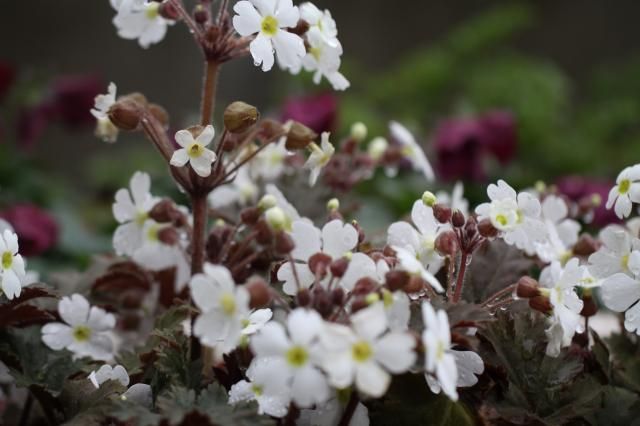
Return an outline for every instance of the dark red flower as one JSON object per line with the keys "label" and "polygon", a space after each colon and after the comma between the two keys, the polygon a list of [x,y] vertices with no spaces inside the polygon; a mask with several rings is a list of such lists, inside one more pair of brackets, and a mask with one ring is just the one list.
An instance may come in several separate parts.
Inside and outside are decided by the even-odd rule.
{"label": "dark red flower", "polygon": [[605,226],[612,223],[621,223],[615,214],[613,210],[609,210],[604,207],[610,190],[614,185],[614,181],[599,180],[587,178],[580,176],[567,176],[559,179],[556,183],[557,188],[559,192],[578,204],[589,204],[595,194],[600,199],[600,203],[593,211],[593,218],[591,223],[598,226]]}
{"label": "dark red flower", "polygon": [[71,127],[78,127],[95,124],[95,120],[90,113],[90,109],[94,107],[94,100],[97,95],[105,91],[105,84],[101,79],[93,75],[77,75],[75,76],[62,76],[53,81],[50,87],[51,93],[51,99],[48,101],[52,104],[56,117],[65,125]]}
{"label": "dark red flower", "polygon": [[283,108],[282,117],[283,121],[290,120],[298,121],[318,133],[328,131],[330,132],[334,130],[337,124],[337,117],[338,101],[336,97],[330,93],[322,94],[288,99]]}
{"label": "dark red flower", "polygon": [[34,205],[28,204],[18,204],[0,212],[0,218],[4,219],[11,224],[19,238],[20,253],[26,256],[35,256],[41,254],[53,246],[57,241],[59,230],[58,226],[54,218],[47,212]]}
{"label": "dark red flower", "polygon": [[27,150],[31,149],[36,141],[40,138],[46,129],[54,114],[54,112],[50,104],[46,103],[42,103],[31,107],[23,108],[20,112],[17,121],[17,137],[21,144],[21,147]]}
{"label": "dark red flower", "polygon": [[16,73],[15,68],[8,64],[4,62],[0,62],[0,102],[2,101],[9,91],[15,79]]}

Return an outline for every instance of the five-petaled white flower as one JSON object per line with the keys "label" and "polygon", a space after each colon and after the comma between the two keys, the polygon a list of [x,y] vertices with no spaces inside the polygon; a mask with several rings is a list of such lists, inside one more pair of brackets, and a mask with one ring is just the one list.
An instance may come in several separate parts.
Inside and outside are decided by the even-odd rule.
{"label": "five-petaled white flower", "polygon": [[0,293],[3,293],[10,300],[20,295],[22,287],[26,280],[25,263],[22,257],[19,253],[18,237],[14,232],[6,228],[0,236]]}
{"label": "five-petaled white flower", "polygon": [[223,353],[227,353],[236,348],[241,341],[243,329],[247,326],[246,320],[249,316],[249,293],[243,286],[236,286],[230,272],[226,267],[218,265],[204,264],[204,273],[197,274],[191,279],[190,286],[191,292],[194,302],[201,312],[195,322],[193,332],[203,344],[217,349]]}
{"label": "five-petaled white flower", "polygon": [[617,312],[625,312],[625,327],[628,331],[640,334],[640,303],[637,303],[640,299],[640,251],[634,251],[627,256],[626,267],[627,273],[617,272],[603,280],[601,286],[601,298],[606,307]]}
{"label": "five-petaled white flower", "polygon": [[457,400],[458,398],[456,387],[458,379],[458,371],[455,357],[451,349],[451,336],[448,317],[444,310],[435,311],[433,307],[427,302],[422,302],[422,315],[425,328],[422,335],[422,341],[425,347],[426,352],[425,359],[425,368],[427,373],[435,375],[438,383],[443,392],[452,400]]}
{"label": "five-petaled white flower", "polygon": [[621,171],[616,180],[616,185],[610,190],[606,204],[607,209],[614,207],[614,211],[619,218],[628,217],[631,212],[633,202],[637,203],[640,202],[640,164],[628,167]]}
{"label": "five-petaled white flower", "polygon": [[42,329],[42,341],[53,350],[61,350],[65,348],[72,352],[75,357],[89,357],[95,360],[102,360],[107,361],[112,358],[114,345],[110,333],[116,322],[114,316],[95,306],[91,307],[86,298],[79,294],[75,294],[62,298],[58,305],[58,312],[65,323],[55,322],[46,324]]}
{"label": "five-petaled white flower", "polygon": [[133,40],[137,39],[140,46],[146,49],[152,44],[160,42],[164,37],[166,33],[168,25],[172,25],[173,21],[166,19],[160,15],[160,3],[154,1],[128,0],[111,0],[111,5],[118,13],[113,19],[113,23],[116,27],[118,31],[118,35],[123,38]]}
{"label": "five-petaled white flower", "polygon": [[120,382],[124,387],[128,386],[130,379],[128,374],[125,368],[121,365],[117,365],[113,367],[107,364],[101,366],[98,370],[92,371],[88,378],[97,390],[105,381],[114,380]]}
{"label": "five-petaled white flower", "polygon": [[491,183],[486,191],[492,202],[482,204],[476,207],[476,212],[479,220],[489,219],[495,228],[501,231],[502,237],[507,244],[513,245],[531,255],[535,254],[535,243],[544,241],[547,234],[545,224],[540,220],[541,208],[539,200],[527,192],[518,193],[503,180],[499,180],[497,185]]}
{"label": "five-petaled white flower", "polygon": [[444,290],[437,278],[429,271],[426,268],[420,260],[416,256],[413,251],[411,251],[403,247],[395,246],[391,246],[396,253],[396,256],[398,260],[398,268],[406,271],[410,274],[420,277],[438,292],[443,292]]}
{"label": "five-petaled white flower", "polygon": [[589,256],[589,270],[592,275],[597,278],[606,278],[617,273],[624,273],[633,277],[633,273],[630,270],[629,263],[632,253],[640,254],[640,240],[629,233],[625,228],[615,225],[610,225],[601,231],[599,235],[602,246],[594,253]]}
{"label": "five-petaled white flower", "polygon": [[108,112],[111,107],[116,101],[117,86],[112,81],[108,87],[108,92],[105,94],[100,94],[95,97],[94,106],[90,111],[97,121],[95,135],[106,142],[112,143],[116,141],[119,131],[117,127],[113,124],[108,116]]}
{"label": "five-petaled white flower", "polygon": [[263,359],[270,359],[272,367],[285,377],[290,388],[293,401],[300,407],[308,408],[316,404],[323,404],[329,398],[329,388],[326,377],[319,368],[321,361],[320,353],[318,349],[318,337],[323,325],[323,320],[316,311],[299,308],[289,314],[287,320],[287,329],[277,322],[272,321],[267,324],[251,339],[250,346],[255,355],[254,362],[259,362]]}
{"label": "five-petaled white flower", "polygon": [[303,40],[298,36],[287,31],[287,28],[296,26],[300,16],[299,9],[293,5],[291,0],[254,0],[250,1],[242,0],[234,5],[234,10],[237,14],[233,19],[234,28],[242,36],[257,35],[250,45],[250,50],[256,66],[262,65],[262,70],[266,72],[272,68],[274,63],[274,49],[279,63],[283,68],[292,69],[299,69],[302,58],[306,52]]}
{"label": "five-petaled white flower", "polygon": [[182,147],[174,152],[170,161],[170,164],[177,167],[181,167],[189,162],[194,171],[201,177],[208,177],[211,173],[211,165],[216,159],[216,154],[212,151],[206,148],[214,139],[215,133],[213,126],[207,125],[195,139],[191,132],[187,130],[180,130],[175,135],[175,141]]}
{"label": "five-petaled white flower", "polygon": [[335,152],[335,148],[329,140],[330,132],[323,132],[321,136],[321,145],[319,146],[313,142],[308,146],[311,152],[311,153],[304,165],[304,167],[310,170],[310,176],[309,181],[311,186],[315,185],[322,169],[328,164]]}
{"label": "five-petaled white flower", "polygon": [[359,391],[374,398],[381,397],[387,390],[391,380],[391,374],[399,374],[407,371],[416,361],[415,340],[410,334],[399,331],[388,331],[387,319],[382,302],[378,302],[351,315],[351,327],[335,323],[325,323],[321,336],[323,367],[329,377],[330,384],[338,388],[345,388],[354,383]]}
{"label": "five-petaled white flower", "polygon": [[402,149],[401,151],[405,158],[409,160],[415,170],[421,172],[429,182],[433,181],[435,179],[435,175],[433,169],[428,160],[423,150],[417,142],[414,137],[408,129],[398,122],[393,121],[389,123],[390,133],[394,140],[401,145]]}

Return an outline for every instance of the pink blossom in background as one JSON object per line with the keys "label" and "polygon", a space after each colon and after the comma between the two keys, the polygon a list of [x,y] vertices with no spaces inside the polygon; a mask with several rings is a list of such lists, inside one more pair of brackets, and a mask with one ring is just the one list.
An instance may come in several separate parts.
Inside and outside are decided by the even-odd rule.
{"label": "pink blossom in background", "polygon": [[59,231],[58,225],[54,218],[46,211],[32,204],[16,204],[0,212],[0,218],[2,218],[11,224],[19,238],[20,249],[20,253],[26,256],[36,256],[42,254],[53,246],[57,242]]}
{"label": "pink blossom in background", "polygon": [[593,214],[592,224],[599,226],[605,226],[612,223],[618,223],[621,221],[616,216],[614,210],[605,209],[605,205],[609,192],[615,183],[612,181],[591,179],[580,176],[567,176],[559,179],[556,183],[558,191],[566,196],[575,202],[588,201],[594,195],[600,196],[601,204],[594,210]]}
{"label": "pink blossom in background", "polygon": [[319,134],[326,131],[333,132],[337,125],[338,101],[337,97],[330,93],[325,93],[301,97],[289,98],[285,103],[282,113],[282,121],[295,120],[305,125]]}

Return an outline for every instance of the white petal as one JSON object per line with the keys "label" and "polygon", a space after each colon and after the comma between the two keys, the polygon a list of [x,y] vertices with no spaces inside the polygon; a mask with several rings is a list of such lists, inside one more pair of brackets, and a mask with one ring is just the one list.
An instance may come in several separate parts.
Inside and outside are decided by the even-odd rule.
{"label": "white petal", "polygon": [[322,318],[316,311],[299,308],[290,313],[287,319],[287,326],[292,342],[299,345],[308,345],[318,335],[323,324]]}
{"label": "white petal", "polygon": [[314,254],[319,253],[322,249],[321,243],[322,241],[322,232],[310,223],[306,221],[300,220],[293,222],[292,227],[291,238],[293,239],[295,246],[291,254],[294,259],[306,261]]}
{"label": "white petal", "polygon": [[233,17],[233,25],[236,31],[242,36],[247,36],[256,33],[260,31],[262,17],[260,15],[253,5],[248,1],[239,1],[232,9],[238,14]]}
{"label": "white petal", "polygon": [[86,298],[79,294],[74,294],[69,297],[65,297],[58,303],[58,310],[61,317],[65,322],[72,326],[85,325],[88,318],[90,306]]}
{"label": "white petal", "polygon": [[352,326],[356,332],[367,340],[372,340],[381,335],[387,329],[387,322],[386,315],[384,311],[384,307],[382,302],[377,302],[370,306],[357,312],[351,316]]}
{"label": "white petal", "polygon": [[189,161],[189,157],[187,153],[186,149],[182,148],[175,150],[170,161],[170,165],[177,167],[183,167]]}
{"label": "white petal", "polygon": [[151,386],[146,384],[140,383],[136,383],[129,388],[122,396],[126,399],[134,402],[150,409],[153,403],[153,398]]}
{"label": "white petal", "polygon": [[191,144],[195,142],[195,141],[191,132],[187,130],[179,130],[175,135],[175,139],[178,145],[184,148],[186,148]]}
{"label": "white petal", "polygon": [[256,355],[261,357],[276,356],[282,355],[286,351],[289,346],[289,341],[282,325],[273,321],[266,324],[251,340],[251,349]]}
{"label": "white petal", "polygon": [[42,337],[44,343],[53,350],[60,350],[69,346],[73,341],[72,329],[65,324],[59,323],[47,323],[42,329],[43,336]]}
{"label": "white petal", "polygon": [[211,173],[211,164],[216,160],[216,155],[212,150],[204,149],[201,155],[197,157],[190,159],[190,163],[192,167],[197,174],[202,177],[208,177]]}
{"label": "white petal", "polygon": [[341,221],[337,219],[326,224],[322,230],[322,240],[323,244],[322,251],[335,259],[344,255],[354,249],[358,242],[358,233],[354,227],[349,224],[345,224]]}
{"label": "white petal", "polygon": [[366,363],[359,365],[356,372],[356,385],[360,391],[374,398],[380,398],[387,390],[391,380],[391,376],[374,362],[366,362]]}
{"label": "white petal", "polygon": [[207,125],[196,139],[195,141],[199,143],[203,146],[207,146],[211,143],[215,136],[215,130],[213,126],[211,125]]}
{"label": "white petal", "polygon": [[299,67],[302,59],[306,53],[303,40],[295,34],[283,30],[279,30],[272,39],[274,47],[280,63],[286,68],[295,68]]}
{"label": "white petal", "polygon": [[478,381],[477,375],[483,374],[484,368],[484,364],[482,358],[476,353],[472,351],[454,351],[456,350],[450,352],[455,358],[458,372],[457,387],[470,387],[476,384]]}
{"label": "white petal", "polygon": [[310,407],[316,404],[322,404],[326,402],[329,396],[329,388],[325,376],[316,368],[310,365],[307,365],[297,371],[293,378],[292,387],[292,391],[293,399],[299,407],[304,408]]}
{"label": "white petal", "polygon": [[640,283],[627,275],[622,273],[617,273],[603,281],[601,288],[601,296],[604,303],[608,308],[618,312],[621,312],[627,309],[640,298]]}
{"label": "white petal", "polygon": [[265,72],[270,71],[275,61],[272,43],[270,39],[260,33],[250,44],[250,51],[254,60],[254,64],[258,67],[262,63],[262,70]]}
{"label": "white petal", "polygon": [[457,376],[457,368],[455,358],[450,354],[446,354],[438,365],[436,371],[436,375],[444,393],[451,399],[455,401],[459,398],[456,390]]}
{"label": "white petal", "polygon": [[390,332],[377,341],[375,345],[375,359],[379,362],[388,370],[394,374],[399,374],[408,370],[414,363],[417,356],[414,350],[416,343],[415,339],[410,334],[399,332]]}

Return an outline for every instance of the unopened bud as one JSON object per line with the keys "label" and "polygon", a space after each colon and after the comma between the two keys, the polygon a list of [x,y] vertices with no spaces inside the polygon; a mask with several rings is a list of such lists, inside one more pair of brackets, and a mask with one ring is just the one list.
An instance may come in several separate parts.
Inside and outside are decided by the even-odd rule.
{"label": "unopened bud", "polygon": [[406,286],[402,289],[404,292],[409,294],[418,293],[423,290],[425,286],[425,282],[420,276],[414,275],[410,275],[409,281]]}
{"label": "unopened bud", "polygon": [[335,287],[331,292],[331,299],[333,304],[338,305],[338,306],[343,304],[344,300],[345,294],[344,290],[340,287]]}
{"label": "unopened bud", "polygon": [[329,316],[333,310],[333,305],[330,294],[327,293],[322,287],[318,287],[314,294],[313,305],[320,315],[325,318]]}
{"label": "unopened bud", "polygon": [[466,223],[464,228],[466,235],[470,240],[477,235],[477,224],[476,220],[472,215]]}
{"label": "unopened bud", "polygon": [[436,238],[434,245],[435,249],[443,256],[453,256],[457,252],[458,246],[458,239],[455,232],[453,230],[449,230],[440,233]]}
{"label": "unopened bud", "polygon": [[265,245],[269,245],[272,241],[274,236],[271,228],[265,219],[259,219],[255,226],[256,234],[256,241],[260,244]]}
{"label": "unopened bud", "polygon": [[111,122],[119,129],[127,131],[132,131],[137,129],[140,123],[141,117],[141,106],[137,103],[131,100],[124,99],[117,102],[111,106],[108,112],[108,116]]}
{"label": "unopened bud", "polygon": [[297,150],[306,148],[309,144],[317,139],[318,134],[306,126],[298,122],[292,122],[288,131],[285,146],[289,150]]}
{"label": "unopened bud", "polygon": [[545,192],[547,188],[547,187],[544,181],[539,180],[535,182],[534,187],[535,191],[541,194]]}
{"label": "unopened bud", "polygon": [[249,308],[254,309],[261,308],[267,306],[271,301],[271,294],[269,285],[262,278],[256,277],[250,280],[246,286],[246,288],[250,296]]}
{"label": "unopened bud", "polygon": [[269,226],[275,231],[282,231],[285,229],[287,221],[286,216],[283,210],[276,206],[277,207],[272,207],[265,211],[265,216],[266,220]]}
{"label": "unopened bud", "polygon": [[319,252],[313,255],[309,258],[308,265],[309,268],[313,274],[322,277],[324,277],[331,262],[331,257],[324,253]]}
{"label": "unopened bud", "polygon": [[388,141],[382,137],[376,137],[368,144],[367,151],[371,158],[375,161],[377,161],[381,159],[385,153],[389,145]]}
{"label": "unopened bud", "polygon": [[291,253],[295,247],[295,244],[293,240],[290,235],[283,231],[281,231],[276,234],[275,239],[275,249],[277,253],[281,255],[285,255]]}
{"label": "unopened bud", "polygon": [[304,288],[297,292],[296,298],[298,306],[303,307],[304,307],[308,306],[311,302],[311,296],[309,290],[305,288]]}
{"label": "unopened bud", "polygon": [[240,216],[243,223],[247,225],[252,225],[256,223],[260,217],[262,213],[261,209],[258,207],[247,207],[241,211]]}
{"label": "unopened bud", "polygon": [[250,129],[258,120],[260,115],[256,107],[239,101],[237,101],[230,104],[224,111],[224,124],[226,129],[231,133],[243,133]]}
{"label": "unopened bud", "polygon": [[388,287],[390,291],[402,290],[409,282],[410,276],[406,271],[398,270],[393,270],[386,273],[385,277],[387,289]]}
{"label": "unopened bud", "polygon": [[540,295],[529,299],[529,306],[533,309],[546,314],[550,312],[553,308],[550,301],[548,297]]}
{"label": "unopened bud", "polygon": [[432,207],[436,204],[437,200],[436,196],[431,192],[429,191],[425,191],[422,196],[421,199],[424,205],[428,207]]}
{"label": "unopened bud", "polygon": [[593,253],[598,250],[598,244],[596,240],[590,235],[585,233],[581,235],[573,248],[573,253],[578,256],[582,256],[587,257]]}
{"label": "unopened bud", "polygon": [[302,36],[307,33],[310,27],[310,24],[306,21],[302,19],[300,19],[296,25],[296,26],[292,28],[288,28],[288,31],[299,36]]}
{"label": "unopened bud", "polygon": [[138,309],[142,304],[142,300],[141,293],[136,291],[132,291],[126,293],[122,299],[122,306],[127,309]]}
{"label": "unopened bud", "polygon": [[198,24],[202,25],[209,21],[209,11],[204,7],[200,4],[199,4],[195,7],[194,14],[194,19]]}
{"label": "unopened bud", "polygon": [[364,141],[367,136],[368,130],[365,124],[361,122],[357,122],[352,124],[350,133],[352,138],[356,141],[360,142]]}
{"label": "unopened bud", "polygon": [[364,277],[356,281],[352,293],[359,295],[365,295],[370,293],[375,290],[378,284],[376,281],[369,277]]}
{"label": "unopened bud", "polygon": [[351,312],[354,313],[361,310],[365,308],[369,305],[365,299],[366,298],[361,296],[359,297],[358,297],[352,302],[351,307]]}
{"label": "unopened bud", "polygon": [[602,198],[600,194],[592,194],[591,199],[591,203],[593,206],[594,207],[599,207],[602,203]]}
{"label": "unopened bud", "polygon": [[528,276],[524,276],[519,279],[517,286],[517,296],[523,298],[529,298],[536,297],[540,295],[539,286],[538,282],[534,279]]}
{"label": "unopened bud", "polygon": [[433,209],[434,216],[438,222],[443,223],[441,224],[447,223],[451,220],[452,212],[448,206],[441,204],[434,204]]}
{"label": "unopened bud", "polygon": [[160,4],[158,12],[162,17],[166,19],[175,21],[180,18],[179,12],[174,3],[170,1],[164,2]]}
{"label": "unopened bud", "polygon": [[178,243],[179,239],[179,235],[176,229],[172,227],[164,227],[158,231],[158,238],[163,244],[170,245],[174,245]]}
{"label": "unopened bud", "polygon": [[336,198],[331,198],[327,203],[327,209],[330,213],[331,212],[339,210],[340,204],[339,200]]}
{"label": "unopened bud", "polygon": [[598,306],[590,292],[587,294],[583,294],[582,301],[583,299],[583,307],[580,313],[581,316],[588,317],[594,316],[598,310]]}
{"label": "unopened bud", "polygon": [[258,208],[263,211],[265,211],[277,205],[277,201],[275,197],[273,195],[267,194],[262,197],[258,203]]}
{"label": "unopened bud", "polygon": [[464,215],[459,209],[455,209],[452,214],[451,220],[454,227],[459,228],[465,225],[466,220]]}
{"label": "unopened bud", "polygon": [[343,277],[349,265],[349,261],[346,257],[342,257],[335,260],[330,264],[330,270],[333,277],[339,278]]}
{"label": "unopened bud", "polygon": [[486,238],[492,238],[497,237],[498,231],[492,224],[490,219],[483,219],[478,223],[477,228],[480,235]]}

